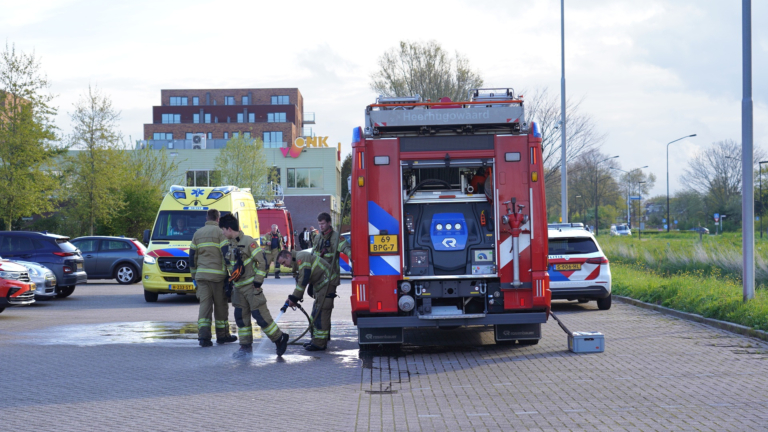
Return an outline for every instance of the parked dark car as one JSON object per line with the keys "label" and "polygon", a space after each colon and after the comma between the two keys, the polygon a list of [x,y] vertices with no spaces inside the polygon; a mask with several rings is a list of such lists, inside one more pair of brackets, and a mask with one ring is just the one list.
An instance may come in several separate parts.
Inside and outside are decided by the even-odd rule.
{"label": "parked dark car", "polygon": [[69,242],[69,237],[41,232],[17,231],[0,231],[0,257],[7,259],[35,262],[43,265],[52,271],[56,277],[56,296],[61,298],[70,296],[74,291],[76,285],[87,283],[87,277],[82,256],[76,247]]}
{"label": "parked dark car", "polygon": [[140,281],[143,261],[147,249],[138,240],[134,238],[103,236],[88,236],[75,238],[71,243],[79,249],[83,256],[85,263],[85,269],[89,279],[116,279],[119,284],[132,284]]}

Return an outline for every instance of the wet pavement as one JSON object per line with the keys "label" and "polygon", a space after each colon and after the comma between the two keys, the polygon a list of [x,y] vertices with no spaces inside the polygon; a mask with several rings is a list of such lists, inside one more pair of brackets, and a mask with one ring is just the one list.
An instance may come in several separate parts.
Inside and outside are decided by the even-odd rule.
{"label": "wet pavement", "polygon": [[[164,296],[155,304],[144,303],[140,285],[94,284],[78,288],[71,298],[38,303],[28,308],[11,308],[0,314],[0,362],[4,372],[0,381],[0,430],[71,431],[98,430],[220,430],[240,428],[275,431],[318,430],[487,430],[768,430],[768,347],[762,342],[615,302],[611,311],[598,311],[593,304],[557,303],[553,308],[572,330],[597,330],[606,334],[606,353],[579,355],[567,351],[565,335],[554,322],[543,326],[544,339],[536,346],[495,345],[492,331],[482,328],[407,332],[404,348],[359,352],[356,329],[349,320],[349,281],[341,285],[329,351],[309,353],[294,344],[281,359],[274,356],[274,345],[266,341],[264,352],[245,360],[232,360],[237,343],[199,349],[196,338],[197,302],[190,296]],[[268,305],[275,315],[291,288],[291,279],[267,280]],[[307,327],[302,313],[289,311],[278,325],[295,337]],[[254,350],[263,337],[258,328],[254,332]]]}

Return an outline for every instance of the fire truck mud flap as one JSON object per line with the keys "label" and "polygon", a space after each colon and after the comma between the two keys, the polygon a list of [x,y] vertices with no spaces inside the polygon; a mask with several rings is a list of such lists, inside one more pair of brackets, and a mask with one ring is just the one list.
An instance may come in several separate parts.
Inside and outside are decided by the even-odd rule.
{"label": "fire truck mud flap", "polygon": [[[547,321],[546,312],[528,312],[525,313],[488,314],[481,318],[435,319],[420,319],[416,316],[367,317],[358,317],[357,324],[360,334],[361,343],[383,343],[381,342],[363,342],[364,332],[374,329],[430,328],[487,325],[501,326],[528,325],[539,325]],[[520,336],[513,339],[526,339]]]}

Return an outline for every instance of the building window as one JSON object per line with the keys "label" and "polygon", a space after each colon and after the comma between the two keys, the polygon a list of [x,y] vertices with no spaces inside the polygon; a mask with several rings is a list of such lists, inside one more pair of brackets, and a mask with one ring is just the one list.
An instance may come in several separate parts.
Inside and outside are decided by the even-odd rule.
{"label": "building window", "polygon": [[251,133],[249,132],[244,132],[243,136],[245,137],[243,138],[250,139],[251,137]]}
{"label": "building window", "polygon": [[224,99],[225,105],[235,105],[235,100],[234,96],[225,96]]}
{"label": "building window", "polygon": [[198,106],[199,104],[199,97],[193,97],[193,104],[194,106]]}
{"label": "building window", "polygon": [[286,113],[268,113],[268,121],[269,123],[282,122],[286,122]]}
{"label": "building window", "polygon": [[188,104],[188,98],[186,97],[170,97],[170,105],[173,106],[187,106]]}
{"label": "building window", "polygon": [[242,105],[248,105],[250,104],[249,97],[247,96],[243,96],[242,99]]}
{"label": "building window", "polygon": [[193,135],[195,134],[187,132],[186,135],[185,139],[189,140],[193,139]]}
{"label": "building window", "polygon": [[232,137],[234,138],[238,138],[239,136],[239,132],[233,132]]}
{"label": "building window", "polygon": [[193,114],[193,123],[200,123],[200,114]]}
{"label": "building window", "polygon": [[229,134],[228,132],[224,132],[223,134],[223,138],[225,139],[229,139]]}
{"label": "building window", "polygon": [[282,95],[278,96],[271,96],[271,104],[274,105],[285,105],[289,104],[289,96],[285,95]]}
{"label": "building window", "polygon": [[211,123],[211,114],[207,113],[205,114],[204,115],[204,122],[207,123]]}
{"label": "building window", "polygon": [[263,142],[265,148],[281,148],[284,146],[283,139],[283,132],[263,132]]}
{"label": "building window", "polygon": [[288,176],[288,188],[321,188],[323,180],[323,168],[287,168]]}
{"label": "building window", "polygon": [[173,138],[173,134],[171,133],[153,133],[153,139],[156,140],[172,140]]}
{"label": "building window", "polygon": [[162,114],[162,123],[164,124],[181,123],[180,118],[180,114]]}
{"label": "building window", "polygon": [[207,135],[207,139],[213,139],[212,137],[212,133],[210,132],[208,132]]}
{"label": "building window", "polygon": [[255,123],[255,113],[249,113],[248,116],[248,122],[251,123]]}
{"label": "building window", "polygon": [[186,185],[189,187],[214,187],[221,186],[221,175],[220,171],[214,170],[191,170],[186,172]]}
{"label": "building window", "polygon": [[237,123],[243,123],[244,121],[244,114],[242,113],[238,113],[237,116]]}

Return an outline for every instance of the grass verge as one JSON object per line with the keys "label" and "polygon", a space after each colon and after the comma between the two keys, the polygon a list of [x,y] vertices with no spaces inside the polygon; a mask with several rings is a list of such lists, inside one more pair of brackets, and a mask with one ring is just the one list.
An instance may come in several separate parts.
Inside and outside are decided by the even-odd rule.
{"label": "grass verge", "polygon": [[736,278],[715,273],[706,274],[702,271],[692,272],[684,272],[668,276],[664,276],[640,265],[615,263],[611,265],[612,281],[612,293],[690,313],[694,313],[706,317],[730,322],[750,327],[754,329],[768,331],[768,295],[765,290],[756,290],[755,299],[745,304],[742,300],[742,285]]}

